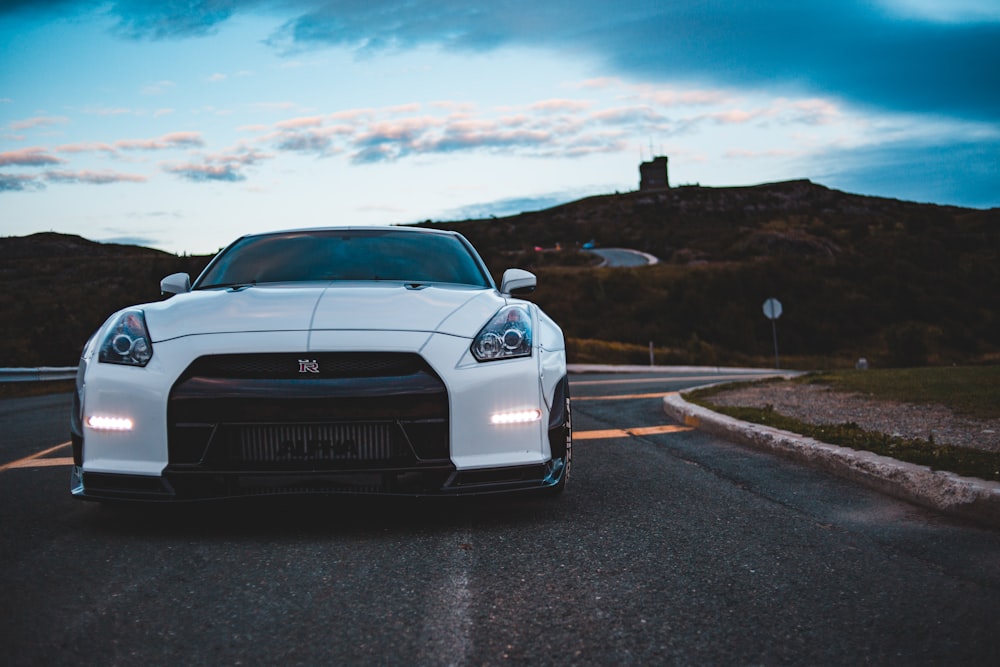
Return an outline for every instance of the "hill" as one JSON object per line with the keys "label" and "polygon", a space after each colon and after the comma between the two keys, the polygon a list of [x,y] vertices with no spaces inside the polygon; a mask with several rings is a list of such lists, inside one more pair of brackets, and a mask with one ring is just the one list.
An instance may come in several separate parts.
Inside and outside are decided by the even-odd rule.
{"label": "hill", "polygon": [[[976,210],[848,194],[803,180],[748,187],[708,188],[695,186],[595,196],[548,209],[502,218],[421,224],[461,231],[479,248],[496,276],[509,266],[525,267],[539,274],[539,288],[533,299],[555,317],[571,340],[572,361],[609,360],[648,363],[648,342],[656,343],[657,363],[773,364],[770,324],[760,310],[766,297],[780,298],[785,308],[777,327],[784,366],[847,366],[863,355],[879,366],[988,362],[1000,358],[1000,209]],[[0,326],[0,366],[72,365],[84,341],[111,312],[126,305],[157,299],[159,278],[178,270],[197,274],[210,257],[180,257],[144,248],[99,244],[77,237],[49,233],[0,239],[0,308],[5,315]],[[660,265],[632,269],[593,268],[593,258],[579,248],[591,240],[599,246],[635,248],[659,257]]]}
{"label": "hill", "polygon": [[80,237],[48,232],[22,237],[0,238],[0,347],[0,367],[49,365],[60,366],[76,364],[83,344],[110,314],[125,306],[160,299],[159,282],[162,277],[177,271],[200,272],[211,257],[180,257],[160,251],[136,246],[97,243]]}
{"label": "hill", "polygon": [[[666,363],[769,363],[773,332],[760,307],[766,298],[777,297],[785,308],[777,328],[783,357],[803,367],[852,365],[860,356],[882,365],[902,366],[932,363],[974,363],[996,359],[1000,344],[1000,209],[976,210],[849,194],[803,180],[747,187],[711,188],[693,186],[592,197],[545,210],[499,219],[424,224],[460,230],[485,254],[491,267],[522,266],[539,274],[539,290],[534,298],[560,322],[570,337],[632,343],[631,361],[648,363],[647,345],[651,341],[658,345],[657,360]],[[658,266],[635,269],[597,269],[583,272],[570,268],[587,262],[575,249],[591,239],[599,246],[621,246],[642,250],[662,259]],[[593,360],[579,344],[570,351],[578,360]],[[559,243],[563,252],[534,252],[534,246],[553,247]]]}

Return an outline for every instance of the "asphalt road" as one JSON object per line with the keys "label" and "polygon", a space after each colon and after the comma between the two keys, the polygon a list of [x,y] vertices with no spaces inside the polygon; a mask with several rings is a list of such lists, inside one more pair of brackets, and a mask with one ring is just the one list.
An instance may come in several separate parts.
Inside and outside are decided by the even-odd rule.
{"label": "asphalt road", "polygon": [[75,501],[68,496],[67,448],[57,449],[33,460],[23,458],[65,442],[69,397],[0,400],[0,664],[13,665],[425,664],[429,665],[558,664],[607,665],[696,664],[897,665],[1000,664],[1000,532],[947,519],[807,468],[723,442],[668,421],[661,410],[661,394],[706,380],[672,375],[574,375],[575,457],[570,486],[560,499],[543,498],[390,502],[367,499],[231,502],[196,506],[122,509]]}
{"label": "asphalt road", "polygon": [[654,259],[650,256],[636,250],[617,248],[600,248],[588,250],[590,252],[601,257],[604,260],[602,266],[617,267],[632,267],[645,266],[653,263]]}

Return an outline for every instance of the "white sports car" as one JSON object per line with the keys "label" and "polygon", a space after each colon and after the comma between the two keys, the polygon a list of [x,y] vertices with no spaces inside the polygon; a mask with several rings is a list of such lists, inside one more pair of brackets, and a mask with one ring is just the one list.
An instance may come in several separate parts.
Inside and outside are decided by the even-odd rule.
{"label": "white sports car", "polygon": [[187,274],[173,274],[160,283],[167,300],[128,308],[112,315],[86,344],[80,363],[71,428],[74,460],[71,489],[76,497],[103,500],[184,500],[282,493],[352,493],[434,495],[538,490],[557,494],[564,488],[571,465],[572,437],[564,339],[560,328],[535,305],[516,297],[535,289],[536,276],[519,269],[506,270],[499,290],[473,246],[458,233],[403,227],[352,227],[288,231],[244,236],[219,253],[192,284]]}

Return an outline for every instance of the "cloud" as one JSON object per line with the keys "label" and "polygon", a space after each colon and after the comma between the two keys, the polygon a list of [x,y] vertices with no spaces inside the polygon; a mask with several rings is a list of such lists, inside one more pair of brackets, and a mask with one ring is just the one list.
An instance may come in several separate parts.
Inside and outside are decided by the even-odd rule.
{"label": "cloud", "polygon": [[798,157],[802,155],[802,151],[795,151],[787,149],[751,150],[743,149],[729,149],[724,154],[725,158],[744,159],[758,159],[779,158]]}
{"label": "cloud", "polygon": [[794,101],[780,100],[784,107],[784,112],[791,120],[809,125],[828,125],[835,122],[843,115],[839,106],[828,100],[822,99],[805,99]]}
{"label": "cloud", "polygon": [[223,163],[233,164],[241,166],[249,166],[256,165],[266,160],[272,159],[274,156],[246,146],[241,146],[225,151],[216,156],[210,156],[208,160]]}
{"label": "cloud", "polygon": [[0,0],[0,15],[9,14],[18,12],[43,14],[50,12],[62,12],[66,6],[78,4],[78,0]]}
{"label": "cloud", "polygon": [[351,125],[342,123],[327,125],[327,117],[315,116],[311,117],[295,118],[275,123],[275,131],[263,136],[261,140],[271,142],[277,150],[300,153],[309,153],[324,157],[338,153],[342,150],[335,142],[336,137],[349,135],[354,131]]}
{"label": "cloud", "polygon": [[979,21],[1000,20],[1000,7],[990,0],[950,0],[944,3],[937,0],[882,0],[883,4],[902,16],[908,16],[944,22]]}
{"label": "cloud", "polygon": [[264,153],[248,147],[241,146],[218,154],[202,156],[200,162],[189,161],[185,163],[164,165],[163,169],[167,172],[193,182],[237,182],[247,180],[243,172],[244,168],[256,165],[273,157],[271,154]]}
{"label": "cloud", "polygon": [[[360,54],[405,50],[430,45],[458,51],[487,51],[502,47],[526,46],[583,55],[602,66],[603,72],[592,84],[614,78],[663,82],[710,82],[710,86],[746,89],[778,88],[802,94],[839,98],[855,105],[897,111],[942,114],[973,120],[1000,120],[1000,87],[993,82],[1000,67],[1000,12],[993,1],[967,0],[945,3],[928,0],[765,0],[746,2],[623,0],[611,6],[603,0],[511,0],[501,3],[470,3],[466,0],[114,0],[95,10],[88,2],[44,2],[38,11],[53,15],[105,11],[117,20],[116,33],[131,39],[180,39],[210,35],[237,14],[257,14],[275,21],[269,43],[289,53],[328,46],[348,47]],[[24,10],[38,3],[10,0],[0,5],[0,13]]]}
{"label": "cloud", "polygon": [[590,117],[599,123],[620,125],[627,124],[661,124],[667,122],[667,118],[653,108],[644,105],[640,106],[622,107],[597,111]]}
{"label": "cloud", "polygon": [[504,46],[526,46],[587,53],[603,64],[609,76],[657,81],[707,81],[718,87],[751,88],[779,87],[888,110],[946,114],[967,119],[1000,120],[1000,88],[994,84],[995,73],[1000,70],[1000,11],[955,13],[947,23],[925,13],[897,13],[864,0],[768,0],[752,3],[623,1],[611,6],[599,0],[549,0],[541,11],[534,0],[471,5],[465,0],[410,0],[351,2],[303,1],[301,14],[287,20],[271,40],[290,49],[327,45],[347,46],[361,52],[404,49],[430,44],[453,49],[486,51]]}
{"label": "cloud", "polygon": [[1000,172],[997,168],[997,157],[1000,153],[1000,138],[982,138],[975,140],[961,137],[939,136],[930,140],[918,141],[910,139],[866,146],[830,149],[812,157],[800,170],[811,178],[829,186],[862,194],[875,194],[913,201],[934,202],[963,202],[963,205],[982,208],[995,207],[1000,186]]}
{"label": "cloud", "polygon": [[485,149],[536,148],[552,143],[553,139],[550,133],[541,130],[492,128],[475,129],[471,128],[465,129],[453,126],[439,136],[428,138],[415,147],[422,152],[445,153],[470,149]]}
{"label": "cloud", "polygon": [[32,147],[18,150],[0,153],[0,166],[43,166],[63,163],[67,161],[49,154],[46,149],[39,147]]}
{"label": "cloud", "polygon": [[67,144],[60,145],[55,147],[55,151],[61,153],[68,153],[72,154],[92,152],[102,152],[111,155],[117,155],[118,151],[114,146],[106,143],[98,142],[83,142],[79,143]]}
{"label": "cloud", "polygon": [[47,171],[43,174],[46,180],[51,183],[68,184],[80,184],[101,185],[130,182],[135,183],[143,183],[147,181],[146,177],[140,175],[119,173],[108,171],[94,171],[84,170],[82,171]]}
{"label": "cloud", "polygon": [[38,182],[35,176],[6,174],[0,173],[0,193],[5,192],[12,192],[41,189],[45,186]]}
{"label": "cloud", "polygon": [[681,89],[658,87],[647,85],[635,87],[637,97],[657,106],[662,107],[685,106],[701,106],[725,104],[729,102],[731,95],[727,91],[716,89]]}
{"label": "cloud", "polygon": [[275,142],[275,146],[278,150],[303,153],[312,153],[320,155],[328,155],[334,152],[334,144],[329,135],[312,131],[292,134],[285,134]]}
{"label": "cloud", "polygon": [[561,154],[570,157],[582,157],[594,154],[619,152],[627,150],[630,142],[620,133],[612,132],[610,133],[596,133],[582,136],[572,141],[566,143],[565,147],[561,150]]}
{"label": "cloud", "polygon": [[782,88],[838,97],[861,106],[900,111],[947,114],[967,119],[1000,119],[1000,88],[990,83],[1000,63],[1000,23],[943,24],[916,20],[902,20],[861,0],[772,0],[753,3],[662,3],[642,21],[611,26],[607,31],[592,33],[594,53],[603,53],[612,69],[633,77],[663,81],[669,79],[708,81],[718,85],[745,88]]}
{"label": "cloud", "polygon": [[278,122],[274,125],[279,129],[285,130],[288,129],[293,130],[303,128],[312,128],[321,127],[324,122],[324,116],[310,116],[290,119]]}
{"label": "cloud", "polygon": [[116,0],[109,10],[119,19],[115,29],[118,34],[133,39],[147,39],[156,40],[205,36],[215,33],[219,25],[230,18],[239,6],[249,7],[260,3],[235,0]]}
{"label": "cloud", "polygon": [[199,132],[174,132],[152,139],[119,140],[114,143],[115,147],[122,150],[141,150],[146,151],[185,148],[194,148],[203,146],[204,142]]}
{"label": "cloud", "polygon": [[268,144],[278,151],[308,153],[323,157],[346,152],[351,162],[361,164],[396,161],[410,156],[479,151],[538,157],[557,157],[578,156],[622,150],[626,147],[625,135],[667,130],[669,120],[646,105],[605,110],[593,108],[596,103],[586,100],[549,100],[527,104],[522,107],[502,107],[477,113],[475,105],[460,102],[440,101],[429,106],[441,115],[409,113],[421,110],[416,104],[376,109],[348,110],[325,115],[292,118],[274,123],[269,133],[263,128],[248,128],[262,133],[257,141]]}
{"label": "cloud", "polygon": [[547,113],[554,112],[581,112],[591,107],[593,103],[583,100],[561,99],[552,99],[536,102],[529,106],[530,111]]}
{"label": "cloud", "polygon": [[13,121],[9,125],[10,130],[17,131],[42,127],[48,127],[68,123],[70,119],[60,116],[56,117],[44,116],[17,121]]}
{"label": "cloud", "polygon": [[353,136],[351,142],[353,148],[360,149],[352,157],[353,161],[362,163],[391,160],[414,153],[423,152],[421,144],[429,146],[428,134],[442,125],[443,121],[434,117],[426,116],[374,122]]}
{"label": "cloud", "polygon": [[233,182],[243,181],[247,178],[239,171],[237,165],[227,164],[208,164],[187,163],[165,167],[166,171],[193,182],[208,182],[212,181]]}

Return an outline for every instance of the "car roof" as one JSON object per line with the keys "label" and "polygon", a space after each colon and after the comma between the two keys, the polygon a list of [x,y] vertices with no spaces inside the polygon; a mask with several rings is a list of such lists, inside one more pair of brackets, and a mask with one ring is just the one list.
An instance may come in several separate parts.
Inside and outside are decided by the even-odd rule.
{"label": "car roof", "polygon": [[459,236],[459,232],[443,229],[433,229],[401,225],[347,225],[343,226],[330,226],[284,229],[255,233],[246,234],[241,238],[296,233],[343,231],[369,231],[384,230],[401,231],[407,233],[417,233]]}

